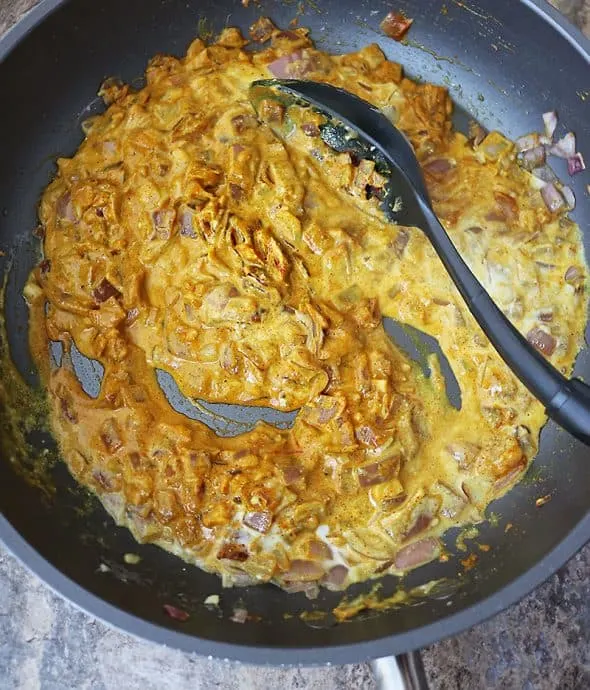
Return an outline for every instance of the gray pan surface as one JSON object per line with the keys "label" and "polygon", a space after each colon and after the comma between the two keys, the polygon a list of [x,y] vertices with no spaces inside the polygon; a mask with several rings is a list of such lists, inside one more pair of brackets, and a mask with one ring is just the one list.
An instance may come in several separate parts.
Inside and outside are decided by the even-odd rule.
{"label": "gray pan surface", "polygon": [[[53,469],[54,496],[48,497],[22,480],[8,461],[5,441],[0,447],[0,538],[30,568],[58,592],[92,614],[136,635],[185,650],[257,663],[348,663],[417,648],[466,628],[503,609],[544,581],[590,538],[589,498],[590,470],[589,450],[549,424],[529,477],[489,509],[500,518],[481,526],[479,540],[493,547],[480,555],[478,566],[462,576],[458,558],[420,568],[404,579],[408,588],[436,578],[448,578],[453,584],[446,592],[413,605],[334,626],[329,616],[312,626],[297,617],[301,610],[329,611],[341,597],[324,591],[316,602],[269,587],[222,590],[218,578],[199,571],[155,547],[136,544],[127,531],[116,527],[97,502],[77,487],[61,463]],[[0,160],[0,247],[8,253],[0,259],[0,271],[7,272],[6,315],[11,355],[26,379],[36,382],[27,346],[27,314],[21,291],[31,266],[38,260],[38,241],[32,237],[39,194],[54,174],[56,156],[72,154],[82,139],[80,123],[101,107],[95,93],[106,76],[117,76],[137,85],[149,58],[159,51],[181,55],[200,27],[217,31],[229,24],[246,28],[258,15],[267,14],[284,27],[296,15],[297,3],[264,2],[246,7],[231,0],[69,0],[44,0],[0,41],[0,74],[2,153]],[[306,0],[300,24],[309,26],[320,47],[334,52],[349,51],[375,41],[412,76],[447,85],[457,105],[457,127],[465,128],[469,116],[512,137],[540,128],[541,112],[559,109],[561,132],[575,130],[583,154],[590,139],[590,52],[588,42],[541,0],[450,0],[445,5],[437,0],[398,0],[394,5],[415,19],[408,46],[396,43],[378,33],[379,20],[393,7],[382,0]],[[573,184],[579,203],[573,216],[585,232],[586,250],[590,247],[590,205],[585,189],[589,177],[582,173]],[[228,618],[238,601],[262,621],[236,624]],[[182,623],[170,619],[161,608],[167,602],[192,612],[189,620]],[[174,405],[193,415],[194,410],[169,383],[163,382]],[[590,353],[587,349],[580,355],[575,374],[590,380]],[[202,601],[213,592],[221,594],[221,613],[207,609]],[[96,372],[91,363],[81,362],[89,388],[97,384]],[[242,422],[253,423],[241,413],[224,431],[239,434]],[[123,553],[139,553],[142,562],[135,566],[124,565]],[[383,580],[383,594],[394,592],[399,583],[392,577]],[[541,508],[534,507],[536,498],[550,493],[553,499]],[[349,596],[371,589],[370,584],[352,587]],[[267,412],[276,422],[289,424],[290,419]],[[447,537],[453,553],[456,533]],[[52,443],[40,433],[36,443]],[[3,440],[9,431],[2,416]]]}

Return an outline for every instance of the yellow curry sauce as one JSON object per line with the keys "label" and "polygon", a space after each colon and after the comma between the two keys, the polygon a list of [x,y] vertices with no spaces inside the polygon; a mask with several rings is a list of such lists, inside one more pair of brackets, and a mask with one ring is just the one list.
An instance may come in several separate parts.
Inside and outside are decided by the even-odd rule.
{"label": "yellow curry sauce", "polygon": [[[337,590],[380,573],[399,573],[433,559],[440,553],[440,536],[451,526],[481,520],[485,506],[517,481],[535,454],[545,412],[504,365],[474,321],[422,232],[385,223],[375,191],[384,184],[373,164],[330,149],[319,136],[320,115],[305,109],[284,139],[256,117],[247,95],[251,81],[279,72],[341,85],[380,107],[410,137],[422,165],[435,208],[456,245],[496,302],[563,373],[569,373],[582,342],[586,310],[584,258],[577,225],[548,211],[530,174],[517,166],[513,144],[494,132],[477,145],[450,127],[451,103],[445,88],[404,79],[400,66],[386,60],[376,44],[352,54],[332,56],[316,50],[303,28],[283,33],[261,19],[252,34],[270,47],[250,52],[237,29],[226,29],[213,46],[196,39],[183,59],[156,56],[147,68],[147,85],[138,92],[112,81],[101,90],[109,108],[86,124],[86,138],[73,158],[58,160],[58,175],[43,194],[40,209],[45,258],[32,274],[25,293],[31,307],[32,347],[47,384],[53,429],[72,475],[97,494],[109,512],[141,541],[154,543],[207,570],[221,574],[226,585],[271,581],[291,591],[315,592],[319,583]],[[291,430],[262,424],[234,438],[221,438],[206,426],[173,410],[156,382],[155,369],[170,373],[186,397],[300,411]],[[384,314],[437,338],[461,388],[462,409],[450,406],[435,359],[430,379],[387,337],[382,324]],[[72,345],[105,367],[98,398],[85,394],[65,356],[62,366],[49,368],[49,340]]]}

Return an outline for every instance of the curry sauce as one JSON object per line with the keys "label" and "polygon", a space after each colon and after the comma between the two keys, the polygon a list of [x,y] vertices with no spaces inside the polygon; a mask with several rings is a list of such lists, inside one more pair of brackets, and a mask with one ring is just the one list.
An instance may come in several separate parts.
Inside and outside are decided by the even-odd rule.
{"label": "curry sauce", "polygon": [[[511,321],[566,375],[582,343],[586,312],[585,267],[579,229],[565,215],[549,213],[530,174],[517,165],[513,144],[495,131],[475,144],[451,127],[452,104],[444,87],[413,82],[373,44],[355,53],[333,56],[315,49],[305,28],[281,33],[266,19],[253,26],[252,38],[268,45],[252,52],[237,29],[225,29],[214,45],[196,39],[182,59],[160,55],[150,62],[141,91],[110,80],[102,89],[107,111],[85,123],[85,139],[73,158],[58,160],[58,173],[43,195],[40,207],[44,256],[24,291],[31,308],[32,348],[47,385],[53,430],[72,475],[99,496],[108,511],[141,542],[153,542],[235,585],[272,581],[289,591],[317,592],[318,585],[339,589],[376,575],[402,572],[438,557],[441,535],[451,526],[479,521],[487,504],[510,488],[522,475],[535,454],[545,412],[500,359],[472,317],[425,236],[419,230],[388,224],[379,205],[385,181],[372,162],[332,150],[320,137],[321,115],[309,109],[290,119],[271,105],[259,120],[247,97],[251,81],[274,75],[311,78],[344,87],[377,106],[410,138],[420,161],[437,214],[470,267]],[[248,433],[226,438],[173,410],[156,381],[155,369],[170,373],[187,398],[300,411],[290,430],[260,423]],[[436,337],[461,387],[461,410],[449,405],[436,357],[429,378],[390,340],[381,322],[386,315]],[[105,368],[99,395],[85,394],[67,355],[72,345]],[[49,341],[61,342],[66,352],[60,366],[49,367]],[[283,137],[271,125],[280,119]]]}

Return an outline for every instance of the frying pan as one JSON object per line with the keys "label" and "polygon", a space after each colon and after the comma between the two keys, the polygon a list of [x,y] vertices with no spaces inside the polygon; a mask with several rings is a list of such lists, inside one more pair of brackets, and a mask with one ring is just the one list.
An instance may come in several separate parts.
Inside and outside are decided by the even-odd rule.
{"label": "frying pan", "polygon": [[[407,75],[447,85],[456,103],[456,126],[464,130],[470,117],[511,137],[539,129],[541,113],[558,108],[562,127],[575,131],[583,154],[589,137],[590,45],[541,0],[396,0],[393,5],[415,19],[407,46],[386,38],[377,30],[380,19],[393,8],[390,0],[306,0],[302,3],[253,2],[246,8],[237,0],[44,0],[0,40],[0,128],[3,146],[0,161],[0,246],[5,252],[0,267],[7,275],[5,294],[8,342],[14,363],[32,385],[36,380],[27,345],[27,310],[21,293],[27,274],[39,257],[38,241],[32,237],[39,194],[55,172],[55,157],[74,153],[82,138],[80,123],[102,107],[94,94],[106,76],[117,76],[138,86],[148,59],[159,51],[181,55],[199,30],[218,31],[228,24],[245,28],[263,13],[284,27],[303,9],[299,24],[309,26],[320,47],[333,52],[354,50],[377,41],[390,58],[405,64]],[[449,585],[407,606],[364,616],[337,626],[328,614],[308,623],[298,615],[303,611],[330,612],[342,595],[323,591],[315,602],[270,586],[222,590],[218,577],[208,575],[153,546],[136,544],[126,529],[117,528],[98,503],[76,485],[61,462],[50,470],[54,491],[49,495],[22,478],[17,462],[9,462],[7,411],[2,409],[3,436],[0,451],[0,538],[25,564],[54,589],[90,613],[133,634],[185,650],[255,663],[348,663],[407,652],[467,628],[509,606],[553,573],[590,538],[588,449],[551,424],[543,430],[540,451],[524,481],[490,508],[496,518],[481,525],[479,540],[492,548],[478,554],[478,567],[463,571],[455,545],[457,532],[446,537],[451,559],[419,568],[403,579],[408,589],[438,578]],[[579,203],[573,216],[585,232],[586,251],[590,248],[590,204],[585,194],[586,176],[582,173],[572,183]],[[238,625],[229,618],[235,605],[245,606],[257,619]],[[579,356],[574,374],[590,379],[590,349]],[[171,603],[192,613],[182,623],[167,616],[162,605]],[[382,597],[395,591],[401,583],[390,576],[382,581]],[[213,610],[203,604],[206,595],[221,595],[221,606]],[[130,551],[142,557],[137,566],[126,565],[122,556]],[[347,595],[368,592],[375,583],[353,586]],[[51,441],[41,432],[29,439],[40,446]],[[534,505],[537,497],[552,497],[541,508]]]}

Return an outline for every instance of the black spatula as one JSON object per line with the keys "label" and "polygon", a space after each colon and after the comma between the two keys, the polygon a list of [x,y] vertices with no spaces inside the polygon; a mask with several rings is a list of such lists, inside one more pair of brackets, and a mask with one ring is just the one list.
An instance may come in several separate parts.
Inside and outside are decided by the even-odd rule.
{"label": "black spatula", "polygon": [[530,391],[545,407],[548,415],[576,438],[590,446],[590,387],[577,378],[568,380],[523,337],[496,305],[461,257],[433,210],[420,168],[411,145],[402,133],[375,107],[345,90],[327,84],[300,80],[261,80],[253,83],[249,94],[255,108],[264,100],[268,99],[314,107],[326,115],[329,122],[322,129],[322,138],[333,148],[340,150],[355,148],[366,158],[375,160],[387,172],[388,182],[382,208],[391,221],[404,226],[420,228],[428,237],[473,315],[501,357]]}

